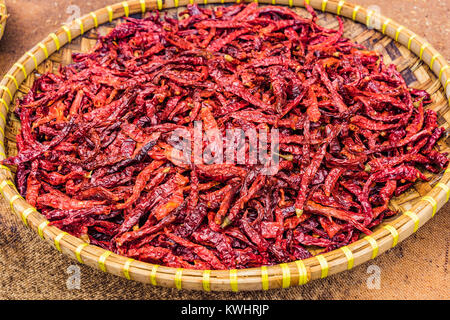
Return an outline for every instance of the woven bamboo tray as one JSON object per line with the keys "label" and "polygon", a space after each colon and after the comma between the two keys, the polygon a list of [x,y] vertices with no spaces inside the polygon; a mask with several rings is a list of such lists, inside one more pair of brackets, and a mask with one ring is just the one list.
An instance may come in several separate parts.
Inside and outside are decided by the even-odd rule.
{"label": "woven bamboo tray", "polygon": [[[342,248],[304,260],[272,266],[227,271],[178,269],[155,265],[130,259],[89,244],[54,227],[18,194],[14,185],[14,168],[0,166],[0,191],[10,204],[12,211],[42,238],[54,245],[58,251],[94,268],[130,279],[154,285],[184,289],[215,291],[263,290],[299,285],[349,269],[376,257],[404,240],[435,215],[450,196],[450,168],[444,174],[431,176],[429,183],[416,183],[414,189],[391,201],[390,206],[401,213],[386,221],[375,229],[374,233]],[[29,51],[12,67],[0,83],[0,160],[17,153],[14,138],[21,125],[13,114],[16,99],[27,93],[35,78],[34,70],[41,74],[48,71],[57,72],[59,66],[70,63],[72,52],[88,51],[95,44],[98,34],[104,34],[116,24],[120,17],[143,13],[150,10],[167,10],[174,15],[189,3],[210,4],[230,3],[234,0],[134,0],[116,4],[93,12],[58,29]],[[426,41],[401,25],[375,12],[343,1],[330,0],[259,0],[260,3],[286,5],[302,14],[304,3],[308,3],[317,10],[345,17],[345,36],[369,47],[381,50],[387,63],[395,63],[410,86],[426,90],[432,95],[433,103],[430,107],[438,112],[440,125],[449,128],[450,119],[448,100],[449,95],[450,68],[445,59]],[[336,29],[338,23],[330,14],[320,13],[320,24]],[[450,151],[449,144],[445,138],[438,142],[443,151]]]}
{"label": "woven bamboo tray", "polygon": [[2,38],[5,30],[6,25],[6,21],[8,17],[7,8],[4,0],[0,0],[0,39]]}

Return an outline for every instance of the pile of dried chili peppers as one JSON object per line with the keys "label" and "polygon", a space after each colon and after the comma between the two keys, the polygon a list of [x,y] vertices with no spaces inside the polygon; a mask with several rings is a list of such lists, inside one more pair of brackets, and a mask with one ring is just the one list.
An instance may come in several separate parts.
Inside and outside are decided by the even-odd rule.
{"label": "pile of dried chili peppers", "polygon": [[[59,74],[41,74],[15,111],[21,122],[21,130],[17,137],[18,155],[5,160],[4,164],[17,166],[16,183],[21,194],[56,226],[93,244],[132,258],[173,267],[204,269],[246,268],[308,258],[319,248],[327,252],[357,240],[361,233],[367,234],[386,217],[397,214],[388,208],[389,200],[407,190],[419,179],[428,179],[421,171],[440,172],[448,165],[447,155],[437,151],[436,142],[446,132],[437,125],[437,113],[424,107],[432,101],[425,91],[410,89],[394,66],[385,66],[380,55],[343,38],[343,22],[338,18],[338,31],[318,26],[315,12],[307,6],[311,18],[302,17],[284,6],[262,6],[252,3],[209,9],[190,4],[179,19],[154,13],[143,19],[129,18],[100,39],[92,52],[73,54],[74,63],[61,69]],[[273,175],[261,175],[261,165],[220,163],[186,165],[173,158],[173,147],[169,140],[173,131],[182,128],[192,131],[194,121],[202,121],[204,127],[222,132],[234,128],[279,129],[279,171]],[[252,148],[246,140],[244,148]]]}

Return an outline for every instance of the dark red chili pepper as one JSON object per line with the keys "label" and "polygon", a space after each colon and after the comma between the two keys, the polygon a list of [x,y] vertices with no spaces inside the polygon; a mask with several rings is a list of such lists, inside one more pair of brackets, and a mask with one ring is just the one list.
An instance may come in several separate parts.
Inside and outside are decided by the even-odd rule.
{"label": "dark red chili pepper", "polygon": [[153,172],[156,169],[162,165],[164,163],[161,161],[154,161],[142,171],[140,172],[136,178],[135,185],[134,183],[133,190],[133,194],[122,204],[118,204],[115,209],[124,209],[131,205],[132,204],[139,198],[140,194],[144,189],[150,176]]}
{"label": "dark red chili pepper", "polygon": [[188,248],[192,248],[193,252],[198,255],[201,259],[210,264],[212,268],[217,269],[227,269],[214,254],[213,252],[209,250],[204,246],[193,243],[175,235],[168,232],[165,232],[166,236],[180,245]]}
{"label": "dark red chili pepper", "polygon": [[324,192],[327,197],[330,197],[331,193],[334,189],[337,182],[341,175],[345,172],[345,168],[334,168],[332,169],[331,169],[326,178],[324,185]]}
{"label": "dark red chili pepper", "polygon": [[297,196],[295,203],[295,208],[297,216],[300,216],[303,212],[303,206],[307,198],[307,194],[306,193],[308,189],[312,179],[313,179],[325,156],[327,147],[329,142],[335,137],[339,130],[339,126],[336,126],[333,131],[327,138],[322,146],[318,150],[311,161],[310,165],[306,168],[301,181],[300,189]]}

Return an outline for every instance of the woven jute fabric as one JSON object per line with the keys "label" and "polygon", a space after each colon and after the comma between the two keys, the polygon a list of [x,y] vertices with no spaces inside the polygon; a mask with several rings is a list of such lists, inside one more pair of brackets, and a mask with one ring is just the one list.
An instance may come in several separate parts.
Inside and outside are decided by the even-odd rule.
{"label": "woven jute fabric", "polygon": [[[0,205],[0,299],[449,299],[450,283],[448,274],[449,220],[450,205],[444,206],[435,217],[417,232],[394,248],[373,260],[348,271],[300,287],[264,292],[229,293],[209,293],[180,291],[151,286],[127,280],[81,265],[58,252],[29,229],[11,213],[9,206],[2,198]],[[50,2],[17,0],[7,3],[11,18],[7,32],[0,46],[1,63],[0,70],[3,75],[17,58],[79,9],[82,14],[109,4],[109,1],[68,1]],[[421,10],[419,1],[396,1],[394,5],[386,1],[376,1],[384,14],[397,18],[389,13],[389,6],[396,10],[402,5],[409,5],[411,10]],[[400,22],[428,38],[432,44],[444,25],[444,33],[439,34],[443,39],[448,23],[433,22],[440,26],[432,36],[414,27],[414,20],[410,25],[405,20]],[[79,289],[71,287],[73,275],[79,271],[80,278]],[[370,5],[370,1],[353,1],[366,6]],[[24,12],[21,8],[26,2],[30,10]],[[443,10],[436,7],[431,15]],[[422,16],[426,25],[429,17]],[[443,49],[438,41],[436,48]],[[448,60],[449,55],[442,52]]]}

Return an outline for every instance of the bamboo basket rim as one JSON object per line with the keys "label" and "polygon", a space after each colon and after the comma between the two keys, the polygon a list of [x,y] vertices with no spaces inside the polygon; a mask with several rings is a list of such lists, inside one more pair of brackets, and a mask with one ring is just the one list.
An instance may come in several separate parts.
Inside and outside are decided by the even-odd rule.
{"label": "bamboo basket rim", "polygon": [[[12,173],[8,167],[0,165],[0,191],[10,205],[13,212],[29,227],[38,233],[41,238],[53,244],[57,250],[80,262],[103,271],[141,282],[172,288],[211,291],[267,290],[305,284],[312,280],[323,278],[336,273],[351,269],[355,266],[364,263],[395,246],[408,237],[435,215],[438,210],[450,199],[450,168],[446,170],[437,184],[411,208],[389,223],[382,223],[372,234],[341,248],[303,260],[256,268],[224,270],[199,270],[165,267],[124,257],[85,242],[53,226],[19,194],[14,184]],[[17,61],[0,82],[0,161],[6,158],[4,142],[7,122],[6,118],[14,95],[19,86],[38,65],[63,46],[92,28],[125,16],[146,11],[170,9],[187,5],[189,3],[207,4],[240,3],[240,0],[130,0],[114,4],[90,13],[63,26],[40,42]],[[364,7],[340,0],[259,0],[259,3],[301,7],[309,3],[314,9],[349,18],[379,31],[405,46],[427,64],[438,79],[445,92],[446,98],[449,98],[450,67],[443,56],[432,47],[430,43],[408,29],[392,20]]]}
{"label": "bamboo basket rim", "polygon": [[7,8],[4,0],[0,0],[0,39],[2,38],[4,33],[8,16]]}

